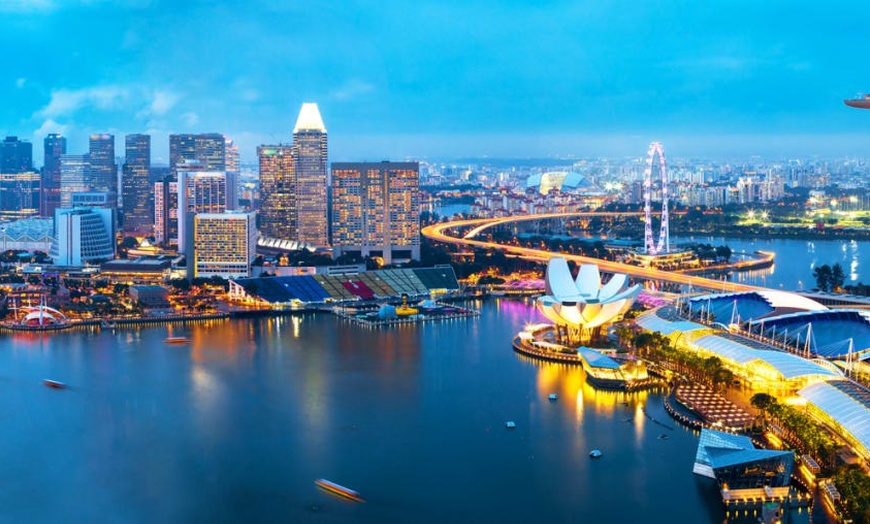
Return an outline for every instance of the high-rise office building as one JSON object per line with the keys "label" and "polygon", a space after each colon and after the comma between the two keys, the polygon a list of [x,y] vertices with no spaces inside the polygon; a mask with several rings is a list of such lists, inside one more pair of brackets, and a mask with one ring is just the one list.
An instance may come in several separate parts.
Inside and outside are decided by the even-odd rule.
{"label": "high-rise office building", "polygon": [[178,196],[177,183],[171,175],[166,175],[163,180],[154,184],[154,234],[156,242],[163,245],[177,244],[178,238]]}
{"label": "high-rise office building", "polygon": [[179,168],[186,162],[195,161],[199,162],[201,169],[205,171],[226,171],[226,141],[224,136],[218,133],[208,133],[206,134],[170,134],[170,171],[173,175],[177,174]]}
{"label": "high-rise office building", "polygon": [[66,154],[67,148],[66,138],[58,134],[51,133],[44,140],[44,160],[41,179],[41,190],[40,215],[44,217],[53,217],[55,209],[60,206],[60,198],[61,181],[60,162],[61,156]]}
{"label": "high-rise office building", "polygon": [[115,156],[115,138],[113,134],[90,134],[89,141],[89,151],[88,155],[89,167],[88,175],[90,190],[94,191],[105,192],[116,199],[118,194],[118,171]]}
{"label": "high-rise office building", "polygon": [[225,136],[225,172],[240,174],[240,159],[239,150],[233,139]]}
{"label": "high-rise office building", "polygon": [[328,185],[327,159],[328,155],[327,132],[316,103],[303,103],[293,133],[293,146],[295,150],[295,196],[297,220],[297,231],[295,240],[316,246],[325,246],[329,245]]}
{"label": "high-rise office building", "polygon": [[0,145],[0,173],[9,174],[28,172],[33,171],[32,152],[32,144],[28,141],[19,140],[17,136],[7,136]]}
{"label": "high-rise office building", "polygon": [[193,258],[188,257],[188,267],[195,277],[203,277],[220,276],[226,278],[242,278],[250,276],[251,264],[256,256],[257,234],[255,212],[230,212],[220,213],[197,213],[193,220]]}
{"label": "high-rise office building", "polygon": [[260,190],[260,230],[264,236],[285,240],[295,240],[297,229],[295,199],[295,175],[293,147],[288,145],[265,145],[258,147]]}
{"label": "high-rise office building", "polygon": [[336,257],[346,253],[353,253],[363,256],[380,257],[387,264],[402,260],[420,260],[420,237],[419,164],[415,162],[382,162],[378,163],[332,163],[333,248]]}
{"label": "high-rise office building", "polygon": [[154,200],[149,178],[151,150],[150,145],[150,136],[145,134],[133,134],[125,136],[125,159],[122,179],[123,227],[124,231],[143,233],[150,233],[154,223],[153,213],[154,209]]}
{"label": "high-rise office building", "polygon": [[178,252],[189,253],[191,246],[191,238],[188,233],[190,226],[190,216],[199,213],[222,213],[228,210],[231,183],[227,181],[233,177],[228,177],[225,172],[194,171],[181,168],[178,172],[178,203]]}
{"label": "high-rise office building", "polygon": [[57,265],[81,266],[87,263],[95,263],[111,259],[114,255],[114,210],[103,208],[84,208],[68,209],[58,208],[55,212],[54,222],[55,236],[49,254]]}
{"label": "high-rise office building", "polygon": [[38,214],[40,198],[40,174],[33,171],[26,171],[17,173],[0,173],[0,211],[4,217],[30,217]]}
{"label": "high-rise office building", "polygon": [[60,207],[66,208],[70,208],[72,204],[71,195],[78,192],[86,192],[90,190],[90,181],[88,176],[89,168],[89,162],[88,155],[61,155],[60,160]]}

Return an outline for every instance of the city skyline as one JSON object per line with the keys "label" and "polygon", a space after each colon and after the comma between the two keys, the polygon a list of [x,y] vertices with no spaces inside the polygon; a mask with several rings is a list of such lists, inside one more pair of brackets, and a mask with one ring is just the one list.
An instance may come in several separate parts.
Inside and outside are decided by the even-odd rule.
{"label": "city skyline", "polygon": [[[317,102],[330,125],[332,158],[337,161],[415,158],[593,156],[629,155],[653,139],[666,142],[676,156],[862,155],[870,141],[869,115],[843,106],[842,99],[870,89],[870,83],[854,66],[868,50],[857,21],[816,3],[800,2],[783,6],[746,2],[727,6],[668,4],[634,6],[630,9],[591,3],[433,4],[324,7],[226,2],[209,7],[142,0],[122,5],[110,1],[42,2],[4,1],[0,6],[5,25],[0,40],[6,47],[28,51],[9,55],[11,75],[0,85],[0,96],[9,102],[0,109],[0,134],[21,136],[34,144],[34,156],[41,158],[42,141],[50,131],[67,135],[71,154],[84,152],[89,134],[152,134],[155,164],[168,164],[168,134],[220,132],[236,139],[244,163],[254,164],[258,145],[288,141],[299,103]],[[64,26],[96,27],[101,31],[64,31]]]}

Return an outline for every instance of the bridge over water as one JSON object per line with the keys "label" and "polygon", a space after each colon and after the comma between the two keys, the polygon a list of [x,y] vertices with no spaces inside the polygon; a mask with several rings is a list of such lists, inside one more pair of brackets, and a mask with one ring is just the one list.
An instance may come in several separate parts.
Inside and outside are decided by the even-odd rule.
{"label": "bridge over water", "polygon": [[[546,250],[500,244],[472,238],[491,227],[524,221],[579,217],[623,216],[627,213],[605,212],[575,212],[573,213],[555,213],[484,219],[459,220],[426,226],[422,231],[423,235],[431,240],[454,245],[488,249],[494,249],[526,259],[545,262],[554,256],[561,256],[576,263],[595,263],[603,272],[614,273],[622,273],[641,279],[679,284],[698,288],[724,292],[738,292],[762,289],[761,287],[677,273],[651,268],[647,268],[585,256],[551,252]],[[472,228],[460,237],[457,229]],[[628,213],[630,215],[639,215],[642,213]]]}

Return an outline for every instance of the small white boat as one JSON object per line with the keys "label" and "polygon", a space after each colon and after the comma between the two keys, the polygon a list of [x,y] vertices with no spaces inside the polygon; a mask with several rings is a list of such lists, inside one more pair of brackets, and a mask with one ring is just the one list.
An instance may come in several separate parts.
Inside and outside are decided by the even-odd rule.
{"label": "small white boat", "polygon": [[550,401],[554,401],[558,399],[558,395],[556,393],[553,393],[549,394],[548,398]]}
{"label": "small white boat", "polygon": [[516,423],[513,421],[508,421],[505,423],[505,427],[509,429],[517,428],[516,427]]}
{"label": "small white boat", "polygon": [[603,455],[601,451],[598,449],[593,449],[589,454],[590,457],[593,458],[599,458]]}

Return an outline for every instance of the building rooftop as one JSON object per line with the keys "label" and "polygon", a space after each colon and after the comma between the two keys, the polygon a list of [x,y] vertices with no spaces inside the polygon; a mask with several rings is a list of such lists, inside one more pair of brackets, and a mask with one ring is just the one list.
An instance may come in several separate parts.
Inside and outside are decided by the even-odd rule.
{"label": "building rooftop", "polygon": [[326,129],[316,103],[303,103],[294,128],[294,133],[302,131],[319,131],[325,133]]}
{"label": "building rooftop", "polygon": [[841,380],[837,381],[822,382],[806,386],[797,393],[799,395],[825,413],[847,431],[864,446],[866,450],[870,450],[870,390],[850,381]]}
{"label": "building rooftop", "polygon": [[777,371],[785,379],[791,379],[806,376],[825,376],[838,379],[841,375],[836,372],[813,361],[805,359],[793,354],[769,349],[755,349],[744,343],[731,337],[716,335],[705,335],[694,341],[695,345],[704,350],[741,364],[745,364],[755,361],[764,362]]}

